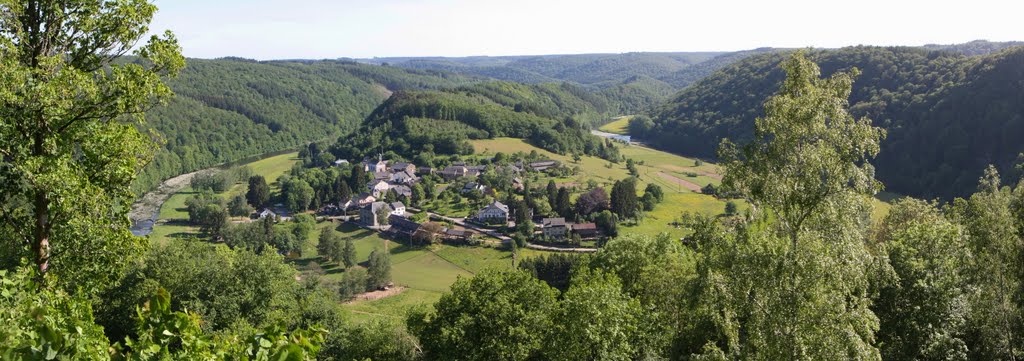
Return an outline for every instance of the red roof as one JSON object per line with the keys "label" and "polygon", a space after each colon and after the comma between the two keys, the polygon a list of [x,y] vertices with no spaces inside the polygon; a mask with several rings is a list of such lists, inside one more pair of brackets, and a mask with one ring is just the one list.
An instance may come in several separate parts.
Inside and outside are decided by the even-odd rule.
{"label": "red roof", "polygon": [[572,226],[573,230],[596,230],[597,228],[596,224],[594,223],[580,223]]}

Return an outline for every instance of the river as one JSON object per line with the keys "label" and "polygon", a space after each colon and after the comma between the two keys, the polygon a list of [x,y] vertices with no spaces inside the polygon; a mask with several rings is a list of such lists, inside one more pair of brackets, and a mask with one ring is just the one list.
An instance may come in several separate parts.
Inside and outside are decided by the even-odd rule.
{"label": "river", "polygon": [[130,230],[135,236],[145,236],[151,233],[159,218],[160,209],[165,201],[173,195],[190,184],[192,177],[199,173],[211,172],[249,163],[279,155],[295,152],[295,148],[286,150],[268,153],[231,162],[200,170],[179,175],[163,181],[157,188],[146,193],[133,204],[128,216],[132,223]]}

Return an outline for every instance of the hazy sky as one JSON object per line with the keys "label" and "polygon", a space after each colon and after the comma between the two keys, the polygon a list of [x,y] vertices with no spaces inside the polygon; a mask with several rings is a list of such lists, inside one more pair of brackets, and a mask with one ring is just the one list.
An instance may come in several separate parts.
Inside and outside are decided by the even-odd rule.
{"label": "hazy sky", "polygon": [[616,0],[517,0],[513,1],[461,0],[154,0],[160,9],[150,27],[155,31],[174,30],[187,56],[203,58],[234,56],[261,59],[409,56],[523,55],[530,54],[613,53],[637,51],[697,51],[738,50],[762,47],[838,47],[850,45],[922,45],[928,43],[958,43],[978,39],[997,41],[1024,40],[1024,27],[1021,22],[1024,0],[923,1],[885,0],[834,1],[830,0]]}

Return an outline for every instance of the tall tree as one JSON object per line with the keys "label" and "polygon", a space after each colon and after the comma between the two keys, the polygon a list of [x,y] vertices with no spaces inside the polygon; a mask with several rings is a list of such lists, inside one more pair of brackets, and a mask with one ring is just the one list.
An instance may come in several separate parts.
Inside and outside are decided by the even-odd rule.
{"label": "tall tree", "polygon": [[248,182],[248,189],[246,195],[246,199],[250,205],[257,209],[261,209],[265,208],[269,205],[271,193],[270,188],[263,176],[259,175],[249,177]]}
{"label": "tall tree", "polygon": [[290,210],[297,213],[307,210],[313,201],[314,191],[312,187],[305,181],[294,176],[284,183],[282,191],[285,202],[285,206]]}
{"label": "tall tree", "polygon": [[[0,241],[21,255],[33,260],[40,275],[48,272],[53,264],[65,284],[86,288],[105,284],[129,263],[132,254],[142,249],[143,240],[130,235],[128,218],[122,213],[135,199],[128,188],[142,167],[151,160],[155,144],[142,129],[144,112],[173,96],[162,78],[175,75],[185,63],[172,33],[150,37],[143,45],[135,47],[147,32],[156,7],[145,1],[57,1],[25,0],[0,2],[0,153],[4,157],[0,173],[0,217],[3,221]],[[134,50],[135,62],[118,60]]]}
{"label": "tall tree", "polygon": [[879,320],[870,309],[868,268],[874,263],[864,244],[870,211],[870,198],[879,188],[868,160],[878,152],[883,130],[873,127],[868,119],[855,119],[847,112],[847,100],[856,70],[821,80],[819,68],[798,52],[783,64],[788,76],[779,92],[765,103],[765,117],[756,119],[756,139],[740,150],[723,140],[722,153],[726,170],[722,186],[747,198],[754,216],[737,231],[701,246],[705,256],[698,266],[698,307],[706,324],[690,331],[706,333],[708,339],[690,344],[690,352],[712,354],[748,359],[877,359],[881,356],[874,342]]}
{"label": "tall tree", "polygon": [[342,261],[346,269],[353,267],[357,262],[357,258],[355,246],[353,241],[351,237],[348,237],[344,240],[344,244],[342,252]]}
{"label": "tall tree", "polygon": [[546,186],[546,193],[547,200],[552,209],[557,209],[557,200],[558,188],[553,179],[549,181]]}
{"label": "tall tree", "polygon": [[335,262],[342,261],[343,255],[343,247],[339,235],[332,229],[326,228],[321,231],[318,239],[317,250],[317,254],[330,262]]}
{"label": "tall tree", "polygon": [[390,256],[388,252],[380,249],[376,249],[371,252],[368,263],[368,269],[367,290],[374,290],[381,289],[391,283],[391,267]]}
{"label": "tall tree", "polygon": [[612,211],[618,215],[623,219],[630,219],[637,220],[639,213],[639,200],[636,194],[636,179],[631,177],[616,182],[613,186],[610,203]]}
{"label": "tall tree", "polygon": [[561,187],[558,192],[557,196],[556,205],[555,211],[563,217],[570,219],[574,217],[572,205],[570,199],[570,193],[568,189],[564,187]]}
{"label": "tall tree", "polygon": [[348,184],[346,180],[339,175],[335,182],[335,201],[344,201],[350,199],[352,196],[352,191]]}
{"label": "tall tree", "polygon": [[968,235],[968,245],[974,260],[969,264],[968,277],[976,290],[970,297],[971,311],[969,326],[976,339],[972,345],[972,357],[979,359],[998,359],[1011,360],[1024,358],[1024,348],[1022,338],[1024,330],[1024,268],[1020,261],[1024,253],[1024,247],[1013,211],[1013,199],[1009,189],[1001,186],[999,174],[991,165],[980,180],[979,191],[966,200],[958,199],[952,208],[952,213],[964,226]]}
{"label": "tall tree", "polygon": [[603,211],[608,209],[608,193],[604,191],[604,188],[598,187],[588,192],[581,194],[579,198],[577,198],[577,205],[575,205],[575,212],[581,216],[589,216],[592,214]]}

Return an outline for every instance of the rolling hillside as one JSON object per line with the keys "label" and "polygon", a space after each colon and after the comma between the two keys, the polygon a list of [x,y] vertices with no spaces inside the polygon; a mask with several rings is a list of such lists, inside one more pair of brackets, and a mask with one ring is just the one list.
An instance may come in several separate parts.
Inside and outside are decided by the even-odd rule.
{"label": "rolling hillside", "polygon": [[608,99],[568,83],[531,85],[503,82],[486,82],[445,90],[415,91],[398,91],[370,114],[356,132],[341,137],[331,149],[336,156],[347,159],[359,159],[379,153],[392,153],[408,159],[419,157],[420,163],[428,164],[434,154],[472,154],[473,150],[469,140],[508,137],[524,139],[541,148],[560,154],[585,154],[617,159],[612,147],[606,148],[604,141],[590,134],[588,125],[616,113],[617,109]]}
{"label": "rolling hillside", "polygon": [[[857,117],[866,116],[889,131],[876,162],[878,177],[890,190],[919,197],[949,198],[970,193],[987,163],[996,164],[1005,176],[1014,176],[1013,164],[1024,145],[1024,98],[1024,47],[1011,48],[987,55],[967,56],[960,52],[906,47],[852,47],[836,50],[816,50],[809,53],[810,58],[821,65],[823,76],[857,67],[861,73],[855,82],[850,101],[851,112]],[[762,103],[778,89],[784,76],[778,65],[787,53],[775,52],[753,56],[728,66],[679,93],[654,113],[655,126],[645,134],[635,134],[663,149],[703,157],[713,157],[721,138],[743,141],[751,138],[754,119],[762,114]]]}
{"label": "rolling hillside", "polygon": [[146,167],[135,184],[136,191],[148,190],[162,179],[214,165],[296,147],[309,142],[323,140],[353,129],[395,90],[448,88],[471,83],[478,80],[457,74],[377,66],[338,61],[294,62],[259,62],[242,59],[227,58],[215,60],[188,59],[186,68],[179,77],[169,82],[176,95],[167,106],[157,107],[147,113],[147,126],[155,132],[164,145],[150,165]]}

